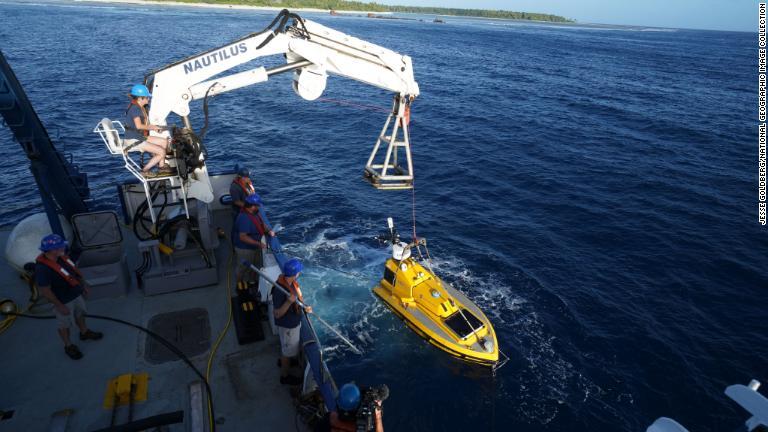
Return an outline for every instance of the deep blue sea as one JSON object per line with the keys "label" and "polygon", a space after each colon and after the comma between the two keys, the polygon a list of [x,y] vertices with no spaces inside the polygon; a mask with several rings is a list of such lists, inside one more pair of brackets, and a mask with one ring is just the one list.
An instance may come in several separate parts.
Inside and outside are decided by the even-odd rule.
{"label": "deep blue sea", "polygon": [[[757,222],[757,34],[706,31],[599,28],[446,18],[447,24],[413,21],[305,14],[308,18],[411,56],[422,93],[413,105],[411,134],[416,175],[415,204],[417,233],[428,238],[437,273],[476,300],[494,322],[502,349],[512,360],[495,376],[452,359],[406,330],[370,293],[388,253],[373,240],[391,215],[403,234],[411,232],[412,193],[376,191],[361,180],[364,163],[384,121],[392,95],[338,76],[330,80],[323,100],[309,103],[293,94],[289,75],[212,99],[207,144],[211,171],[231,169],[237,162],[250,166],[272,221],[285,227],[280,235],[290,253],[305,260],[304,289],[319,315],[337,325],[366,352],[356,356],[328,334],[321,334],[337,382],[388,383],[392,395],[385,405],[385,426],[388,431],[643,431],[658,416],[672,416],[693,431],[731,431],[747,417],[722,393],[727,385],[757,379],[768,383],[768,321],[766,313],[768,231]],[[57,144],[88,172],[95,202],[114,207],[113,182],[127,177],[118,159],[110,156],[92,130],[101,117],[119,117],[125,107],[127,90],[150,70],[265,28],[277,12],[73,3],[4,3],[0,3],[0,45]],[[5,163],[0,179],[0,223],[11,226],[22,216],[39,211],[39,199],[22,152],[4,127],[0,134]],[[201,105],[195,105],[194,126],[202,126]]]}

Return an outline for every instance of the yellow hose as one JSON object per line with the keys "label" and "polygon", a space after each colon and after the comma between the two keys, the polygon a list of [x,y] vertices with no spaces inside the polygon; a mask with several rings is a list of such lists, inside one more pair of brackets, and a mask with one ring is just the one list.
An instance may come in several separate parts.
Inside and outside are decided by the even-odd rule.
{"label": "yellow hose", "polygon": [[[26,314],[34,306],[37,301],[38,297],[37,288],[35,284],[30,280],[28,276],[22,274],[22,278],[26,280],[30,284],[30,288],[32,292],[30,300],[27,306],[19,313]],[[0,334],[1,334],[12,326],[17,317],[14,315],[7,315],[0,323]],[[0,299],[0,304],[10,301],[13,304],[12,300],[8,299]]]}
{"label": "yellow hose", "polygon": [[[226,325],[218,337],[213,347],[209,356],[206,371],[206,381],[210,382],[210,374],[212,367],[213,359],[220,344],[227,332],[231,324],[232,318],[232,308],[230,290],[232,265],[233,253],[231,246],[227,267],[227,280],[225,288],[229,313]],[[210,426],[210,430],[214,430],[214,421],[212,409],[212,401],[208,400],[208,409]]]}

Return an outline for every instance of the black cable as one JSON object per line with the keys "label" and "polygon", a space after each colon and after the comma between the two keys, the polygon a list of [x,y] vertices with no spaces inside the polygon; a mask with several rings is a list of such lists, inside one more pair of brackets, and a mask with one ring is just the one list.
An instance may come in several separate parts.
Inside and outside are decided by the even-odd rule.
{"label": "black cable", "polygon": [[305,25],[303,18],[301,18],[298,14],[292,13],[289,15],[296,20],[300,24],[304,31],[304,36],[307,40],[311,40],[311,37],[309,32]]}
{"label": "black cable", "polygon": [[291,12],[287,9],[282,9],[278,14],[272,21],[269,25],[268,24],[262,32],[269,30],[286,14],[290,13]]}
{"label": "black cable", "polygon": [[143,275],[147,270],[149,265],[150,257],[148,252],[144,251],[142,254],[142,262],[140,266],[134,271],[137,279],[137,283],[139,284],[139,288],[143,288]]}
{"label": "black cable", "polygon": [[151,254],[148,250],[144,252],[147,256],[147,265],[143,272],[144,273],[148,272],[152,267],[152,258]]}
{"label": "black cable", "polygon": [[[158,234],[152,234],[152,230],[146,226],[146,222],[152,220],[144,215],[149,209],[149,202],[153,203],[161,191],[163,193],[164,201],[157,215],[156,219],[159,220],[169,203],[168,194],[168,188],[163,184],[158,184],[154,187],[150,186],[150,193],[151,201],[143,201],[137,208],[134,214],[133,221],[133,230],[134,234],[138,240],[143,241],[159,238]],[[138,233],[137,224],[140,224],[141,228],[146,232],[149,233],[149,237],[143,237]]]}
{"label": "black cable", "polygon": [[156,217],[157,220],[159,221],[168,204],[168,193],[167,189],[164,184],[158,187],[162,188],[161,189],[163,193],[164,201]]}
{"label": "black cable", "polygon": [[[203,104],[204,118],[204,125],[200,130],[197,136],[200,144],[202,145],[202,142],[207,132],[209,124],[209,110],[208,106],[209,102],[209,95],[211,91],[218,82],[214,82],[207,90],[205,95]],[[207,153],[205,156],[207,157]]]}
{"label": "black cable", "polygon": [[[209,384],[205,377],[192,363],[187,356],[171,343],[161,336],[146,328],[130,322],[115,318],[100,315],[84,314],[84,317],[101,320],[110,321],[132,327],[145,333],[153,338],[179,357],[183,361],[187,364],[205,385],[206,391],[209,399],[211,410],[211,415],[215,420],[212,392]],[[39,316],[10,312],[3,312],[4,315],[10,315],[18,317],[37,319],[56,319],[54,315]],[[215,432],[215,421],[211,425],[211,432]]]}
{"label": "black cable", "polygon": [[[133,230],[134,234],[138,240],[143,241],[149,240],[153,238],[151,235],[151,230],[147,228],[144,222],[148,219],[143,215],[149,210],[149,202],[154,202],[154,201],[159,193],[159,187],[153,188],[150,183],[150,201],[143,201],[137,208],[134,214],[133,221]],[[149,233],[151,237],[143,237],[138,233],[137,226],[140,223],[145,232]]]}
{"label": "black cable", "polygon": [[[308,40],[310,39],[310,35],[304,23],[304,21],[298,14],[292,13],[288,9],[283,9],[261,33],[268,31],[273,32],[255,48],[258,50],[262,48],[272,41],[277,33],[285,33],[285,26],[290,18],[294,18],[300,23],[304,30],[304,37]],[[272,30],[272,27],[279,22],[279,24],[276,29]]]}

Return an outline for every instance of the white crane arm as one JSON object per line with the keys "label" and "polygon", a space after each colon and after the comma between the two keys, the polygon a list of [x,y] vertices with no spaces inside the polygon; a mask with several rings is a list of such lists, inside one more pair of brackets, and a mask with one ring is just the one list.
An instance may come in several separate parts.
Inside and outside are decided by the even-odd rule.
{"label": "white crane arm", "polygon": [[[166,125],[168,116],[173,112],[182,118],[184,127],[174,132],[175,148],[184,150],[175,154],[181,178],[187,183],[187,195],[209,203],[213,198],[213,189],[207,175],[203,146],[189,122],[190,102],[269,80],[272,75],[292,71],[294,91],[306,100],[316,100],[325,89],[328,74],[338,75],[396,93],[392,111],[376,141],[363,175],[377,188],[402,189],[412,187],[413,171],[409,144],[408,127],[410,103],[419,93],[410,57],[337,31],[283,10],[264,31],[251,34],[225,45],[187,58],[151,72],[145,79],[153,96],[148,118],[151,124]],[[268,69],[262,66],[228,75],[224,73],[258,58],[281,54],[287,63]],[[404,153],[406,164],[400,164],[399,153]],[[375,162],[378,156],[383,157],[383,162]],[[159,135],[170,136],[167,130]]]}
{"label": "white crane arm", "polygon": [[[166,124],[166,118],[172,111],[183,118],[190,114],[189,103],[194,100],[267,81],[270,75],[296,69],[295,90],[303,97],[312,101],[324,91],[326,73],[342,76],[406,96],[415,97],[419,94],[418,84],[414,80],[411,59],[407,56],[345,34],[308,20],[304,20],[284,11],[278,18],[285,14],[295,18],[294,24],[274,30],[268,30],[250,35],[226,45],[177,62],[154,72],[151,79],[153,98],[150,113],[150,121],[154,124]],[[211,78],[257,58],[283,53],[288,64],[271,70],[261,67],[219,78]]]}

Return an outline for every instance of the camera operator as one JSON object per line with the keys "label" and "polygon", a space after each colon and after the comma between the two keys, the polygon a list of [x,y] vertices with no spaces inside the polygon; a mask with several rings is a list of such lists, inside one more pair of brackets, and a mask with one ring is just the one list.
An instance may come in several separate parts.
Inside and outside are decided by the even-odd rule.
{"label": "camera operator", "polygon": [[366,432],[370,431],[383,432],[382,410],[381,403],[388,395],[388,389],[382,385],[383,390],[364,388],[361,399],[361,390],[355,383],[347,383],[341,387],[336,402],[337,410],[325,415],[316,427],[314,432]]}

